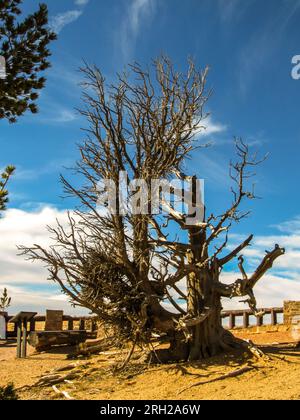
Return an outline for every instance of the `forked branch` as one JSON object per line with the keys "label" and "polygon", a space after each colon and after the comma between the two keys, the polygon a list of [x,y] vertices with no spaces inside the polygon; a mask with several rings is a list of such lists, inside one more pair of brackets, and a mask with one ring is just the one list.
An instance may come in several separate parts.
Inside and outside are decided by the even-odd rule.
{"label": "forked branch", "polygon": [[253,274],[249,277],[246,273],[243,266],[243,261],[244,261],[242,257],[239,258],[239,268],[242,274],[243,279],[237,279],[234,283],[227,285],[220,282],[217,283],[215,289],[222,297],[230,297],[228,298],[248,296],[249,298],[243,302],[248,303],[254,314],[258,316],[259,314],[256,308],[256,300],[253,291],[253,289],[259,279],[272,267],[275,260],[279,257],[285,253],[285,249],[278,246],[280,245],[275,245],[275,247],[272,251],[268,252]]}

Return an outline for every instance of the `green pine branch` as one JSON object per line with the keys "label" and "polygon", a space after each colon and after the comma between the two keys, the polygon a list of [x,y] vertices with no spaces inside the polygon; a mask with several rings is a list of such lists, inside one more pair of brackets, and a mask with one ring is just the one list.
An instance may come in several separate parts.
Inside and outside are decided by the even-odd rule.
{"label": "green pine branch", "polygon": [[4,57],[6,62],[6,79],[0,79],[0,119],[6,119],[12,123],[16,122],[18,117],[22,116],[27,110],[33,113],[38,113],[37,100],[39,96],[39,90],[45,86],[46,79],[39,74],[50,67],[49,58],[51,54],[48,47],[51,42],[56,39],[56,34],[48,27],[48,9],[46,4],[40,4],[38,10],[22,19],[21,14],[21,10],[19,6],[22,2],[21,0],[0,0],[0,55]]}
{"label": "green pine branch", "polygon": [[7,166],[0,176],[0,212],[5,210],[6,209],[6,205],[9,201],[8,196],[8,191],[6,187],[11,177],[14,173],[15,171],[15,167],[11,165]]}

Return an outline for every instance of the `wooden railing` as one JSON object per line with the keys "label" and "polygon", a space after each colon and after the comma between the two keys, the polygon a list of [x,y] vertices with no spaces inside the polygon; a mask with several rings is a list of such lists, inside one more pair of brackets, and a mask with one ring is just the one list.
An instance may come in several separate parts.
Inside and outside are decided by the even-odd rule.
{"label": "wooden railing", "polygon": [[[73,316],[63,315],[63,321],[66,325],[66,329],[70,331],[77,330],[85,330],[92,333],[95,333],[97,329],[97,325],[96,318],[92,316],[87,316],[85,317],[81,316],[77,317],[77,316],[71,317]],[[30,321],[28,327],[28,331],[32,332],[38,329],[36,329],[38,323],[45,323],[46,319],[46,315],[37,315]],[[6,316],[7,328],[7,337],[17,337],[17,325],[9,322],[14,316]],[[43,330],[45,328],[39,328],[39,330]],[[77,324],[77,328],[75,328],[75,324]],[[9,327],[12,325],[13,329]]]}
{"label": "wooden railing", "polygon": [[[259,310],[264,312],[263,315],[255,317],[250,309],[222,311],[221,315],[223,323],[227,328],[232,329],[239,327],[247,328],[253,325],[259,326],[266,325],[265,316],[270,316],[270,320],[269,325],[277,325],[283,322],[278,322],[278,315],[283,313],[283,308],[265,308]],[[63,320],[66,325],[66,329],[72,331],[77,329],[81,330],[85,330],[92,333],[95,333],[97,329],[97,325],[96,318],[92,316],[77,316],[71,317],[73,316],[64,315]],[[36,315],[29,324],[28,329],[31,332],[36,331],[37,323],[43,323],[46,319],[46,315]],[[6,319],[8,326],[8,337],[17,337],[17,329],[15,324],[12,324],[14,329],[9,328],[10,320],[14,317],[9,315]],[[241,322],[237,326],[237,318],[241,318]],[[250,321],[254,316],[255,322],[253,323]],[[75,324],[77,324],[77,328],[75,328]],[[228,318],[228,323],[225,322]]]}
{"label": "wooden railing", "polygon": [[[260,313],[262,310],[263,315],[255,317],[250,309],[246,310],[235,310],[223,311],[221,316],[223,320],[228,318],[228,328],[233,329],[237,327],[237,323],[236,320],[238,317],[242,318],[242,323],[239,327],[247,328],[253,325],[259,326],[266,325],[264,317],[270,315],[270,320],[269,325],[277,325],[282,322],[278,322],[278,314],[283,314],[283,308],[274,308],[267,308],[259,309]],[[256,318],[255,325],[250,322],[250,316]]]}

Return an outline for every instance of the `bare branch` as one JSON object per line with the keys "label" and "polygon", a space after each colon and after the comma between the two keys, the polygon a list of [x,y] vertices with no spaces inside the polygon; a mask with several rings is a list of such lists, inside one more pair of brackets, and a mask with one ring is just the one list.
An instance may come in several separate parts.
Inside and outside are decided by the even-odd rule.
{"label": "bare branch", "polygon": [[231,253],[224,257],[220,259],[219,260],[218,262],[219,266],[223,266],[226,264],[238,255],[240,251],[249,245],[253,238],[253,235],[250,235],[246,240],[231,252]]}
{"label": "bare branch", "polygon": [[272,267],[275,260],[279,257],[285,253],[285,248],[280,248],[277,244],[272,251],[268,252],[262,261],[253,274],[249,277],[245,272],[243,265],[244,258],[240,257],[239,267],[243,277],[243,280],[239,279],[235,282],[229,285],[226,285],[219,282],[215,284],[215,290],[223,297],[227,297],[231,298],[241,296],[248,296],[250,297],[243,302],[250,304],[248,305],[255,315],[261,315],[260,311],[257,310],[256,305],[256,300],[253,291],[253,289],[258,280]]}

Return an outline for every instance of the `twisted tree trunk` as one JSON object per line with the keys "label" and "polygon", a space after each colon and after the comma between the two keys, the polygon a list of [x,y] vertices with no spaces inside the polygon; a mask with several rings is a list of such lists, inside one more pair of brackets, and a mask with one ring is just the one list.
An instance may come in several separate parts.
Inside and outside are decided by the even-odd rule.
{"label": "twisted tree trunk", "polygon": [[219,281],[219,270],[217,266],[213,266],[209,264],[205,264],[205,260],[209,257],[206,246],[206,236],[204,231],[193,227],[189,232],[190,243],[192,250],[188,257],[188,262],[193,265],[204,265],[204,267],[190,274],[187,279],[188,298],[187,305],[188,318],[186,321],[187,326],[190,325],[189,329],[190,333],[187,338],[188,342],[188,360],[192,361],[216,355],[226,347],[223,339],[225,332],[221,322],[221,313],[222,307],[220,294],[214,290],[214,285]]}

